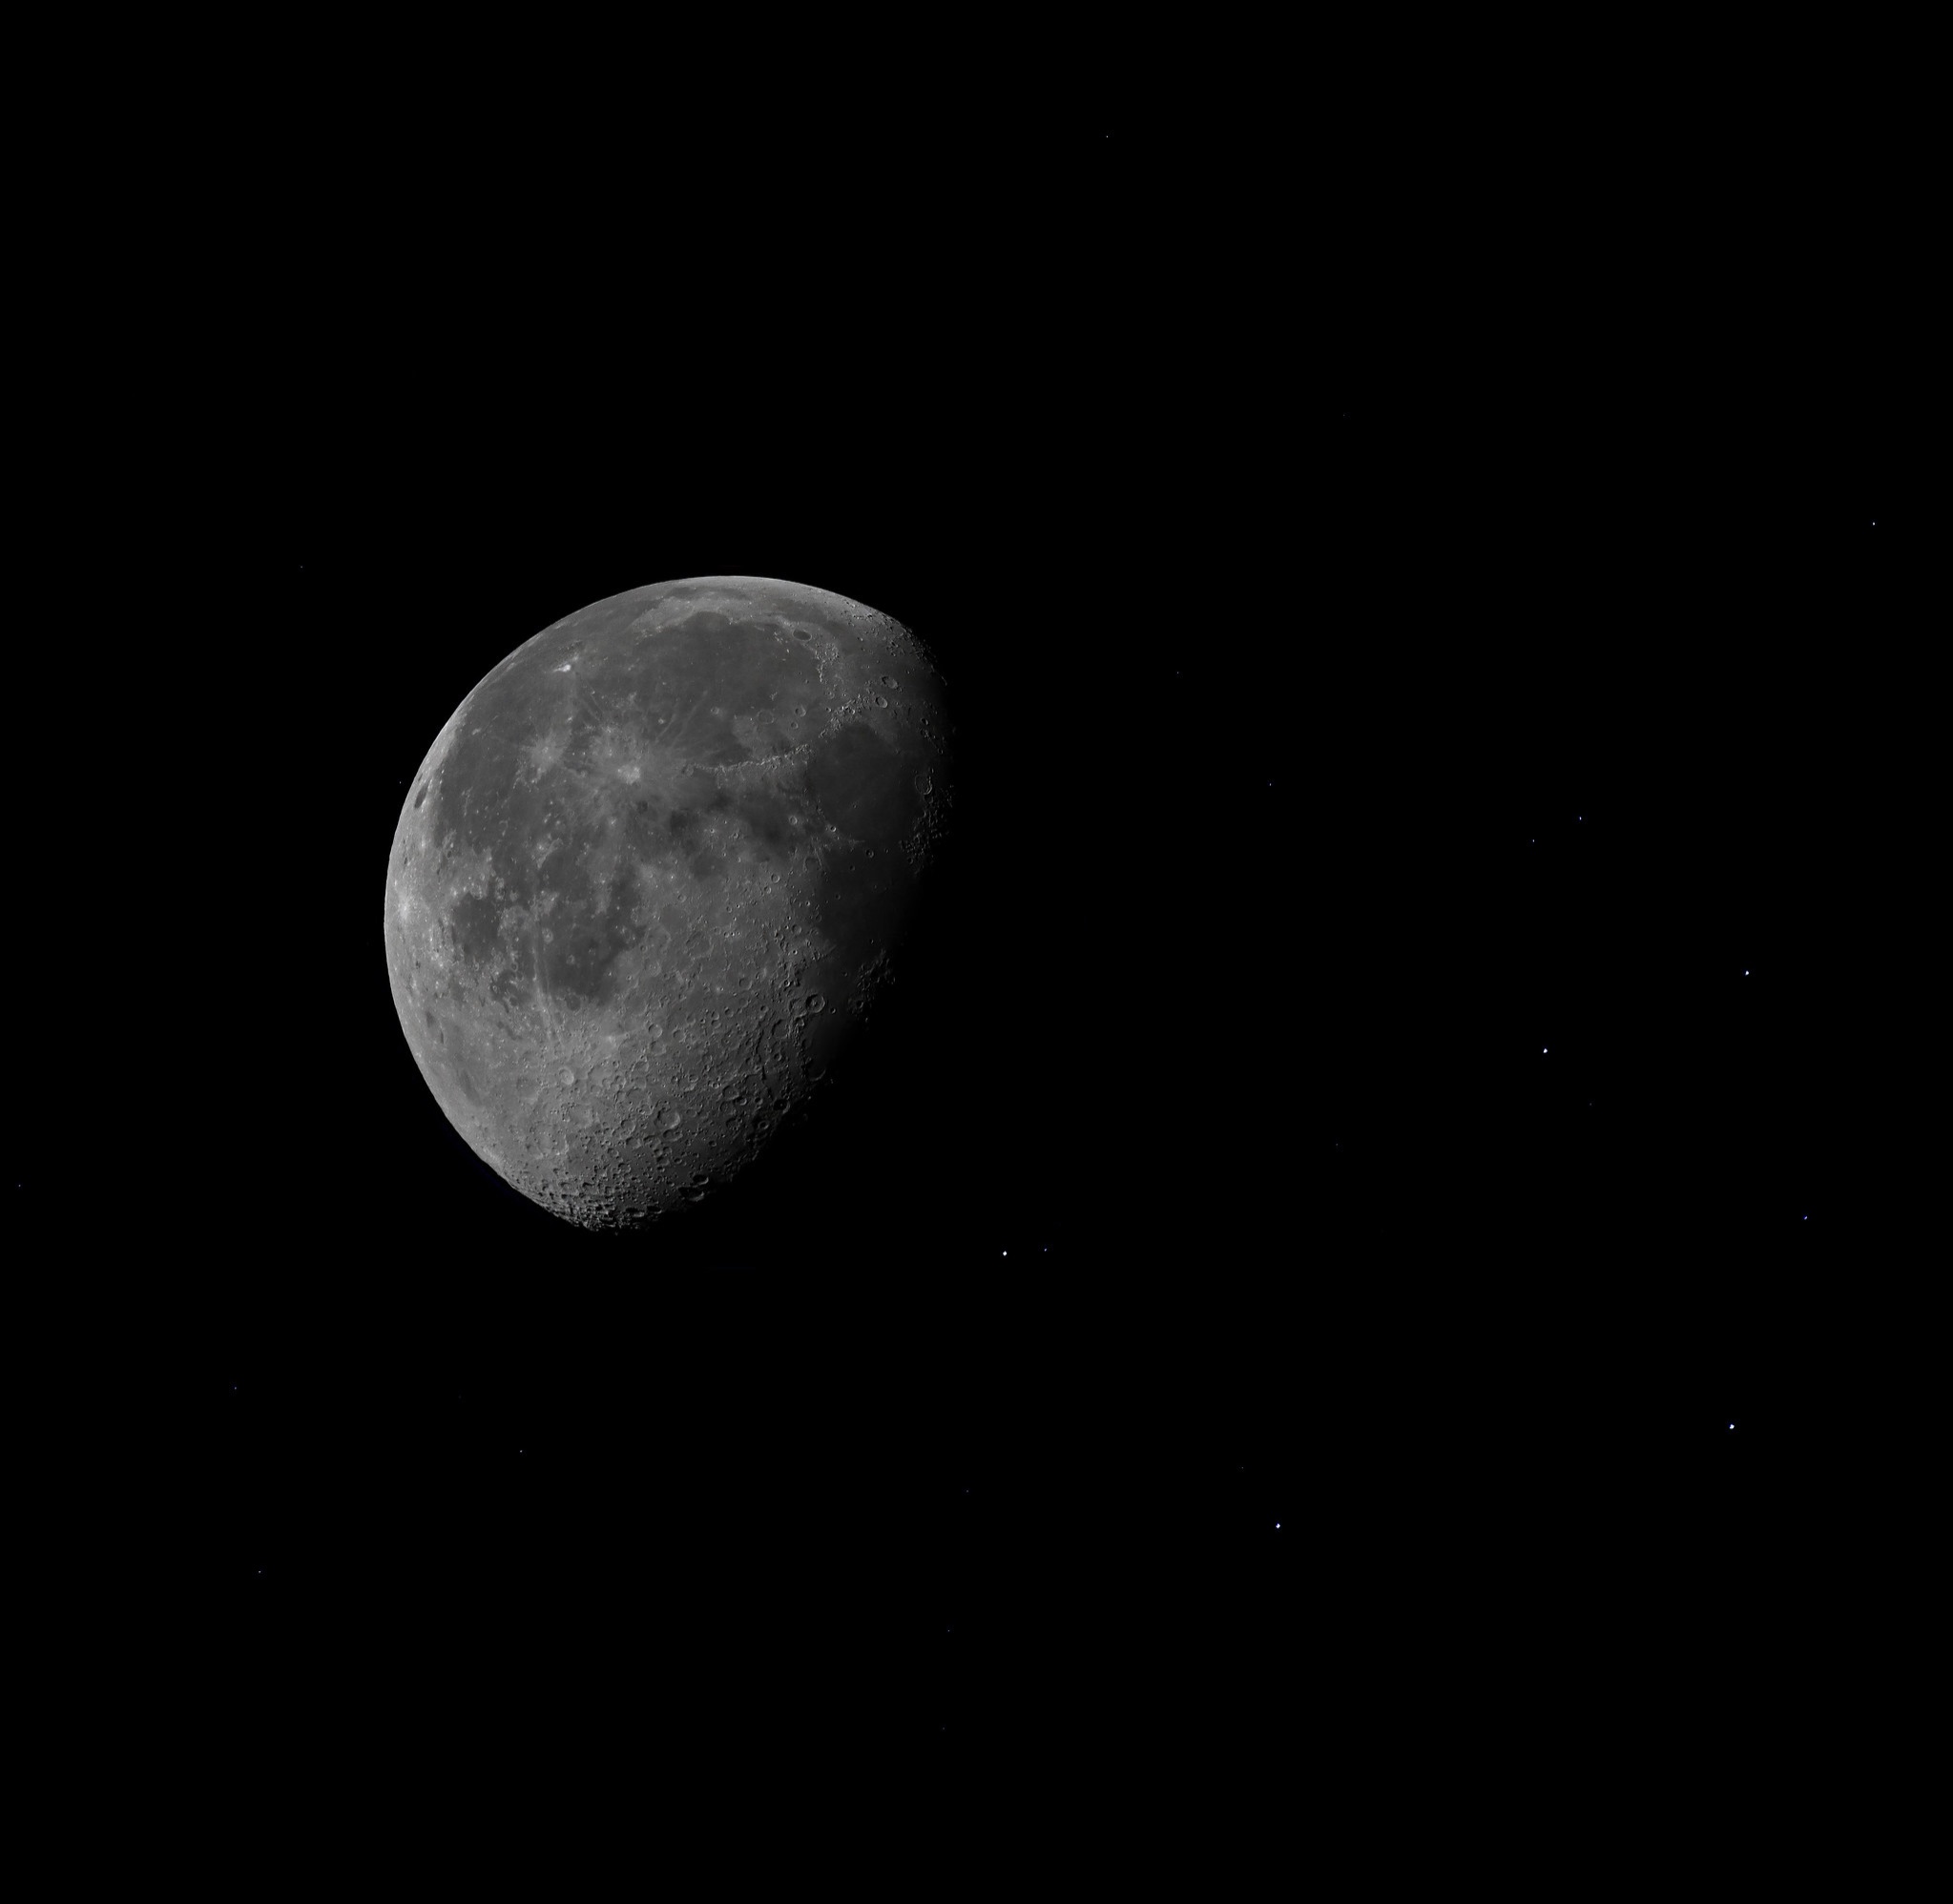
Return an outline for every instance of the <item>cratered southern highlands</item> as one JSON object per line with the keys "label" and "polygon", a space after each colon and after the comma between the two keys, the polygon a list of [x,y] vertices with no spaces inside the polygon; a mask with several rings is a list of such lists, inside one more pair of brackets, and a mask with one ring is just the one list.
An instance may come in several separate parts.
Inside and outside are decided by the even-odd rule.
{"label": "cratered southern highlands", "polygon": [[891,972],[890,960],[942,838],[949,803],[949,729],[942,673],[901,623],[833,592],[773,579],[709,577],[655,584],[597,602],[538,632],[480,680],[435,738],[405,797],[388,858],[384,926],[390,987],[407,1043],[441,1108],[476,1153],[514,1188],[551,1212],[588,1229],[634,1228],[699,1199],[752,1159],[816,1086]]}

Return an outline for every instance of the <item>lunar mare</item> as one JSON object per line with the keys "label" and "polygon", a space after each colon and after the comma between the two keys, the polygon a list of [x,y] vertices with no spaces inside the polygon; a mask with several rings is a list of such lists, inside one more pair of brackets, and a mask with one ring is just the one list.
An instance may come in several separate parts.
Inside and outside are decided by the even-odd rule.
{"label": "lunar mare", "polygon": [[701,1197],[746,1164],[817,1085],[883,984],[947,818],[950,735],[942,677],[920,641],[897,621],[843,597],[784,581],[719,576],[654,585],[595,603],[542,631],[483,677],[440,732],[407,791],[388,858],[384,934],[391,989],[406,1042],[442,1109],[481,1158],[541,1207],[587,1229],[634,1228]]}

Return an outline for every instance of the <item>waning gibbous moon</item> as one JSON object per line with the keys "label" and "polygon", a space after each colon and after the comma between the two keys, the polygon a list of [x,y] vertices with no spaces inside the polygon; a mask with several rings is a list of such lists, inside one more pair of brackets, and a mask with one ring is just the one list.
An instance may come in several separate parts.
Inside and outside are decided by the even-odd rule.
{"label": "waning gibbous moon", "polygon": [[598,601],[544,630],[488,673],[436,736],[405,799],[387,862],[384,938],[392,994],[408,1045],[443,1111],[477,1154],[542,1208],[586,1229],[634,1228],[702,1197],[752,1159],[819,1084],[883,983],[942,838],[951,797],[945,681],[915,635],[886,615],[824,590],[779,580],[713,576],[658,584]]}

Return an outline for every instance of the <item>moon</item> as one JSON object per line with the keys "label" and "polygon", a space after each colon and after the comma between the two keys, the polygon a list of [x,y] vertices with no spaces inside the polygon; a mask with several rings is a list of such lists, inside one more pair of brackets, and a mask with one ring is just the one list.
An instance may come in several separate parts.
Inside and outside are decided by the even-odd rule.
{"label": "moon", "polygon": [[654,1222],[728,1184],[819,1086],[882,987],[946,827],[951,737],[943,676],[921,642],[898,621],[838,594],[779,579],[707,577],[655,584],[595,602],[535,634],[475,685],[433,741],[405,798],[387,861],[384,939],[391,992],[407,1045],[442,1110],[483,1161],[540,1207],[587,1230],[630,1230]]}

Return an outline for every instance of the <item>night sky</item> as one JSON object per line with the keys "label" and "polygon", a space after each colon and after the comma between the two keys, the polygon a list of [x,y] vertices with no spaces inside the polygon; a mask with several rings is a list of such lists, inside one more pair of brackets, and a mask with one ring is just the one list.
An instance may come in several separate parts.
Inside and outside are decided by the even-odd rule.
{"label": "night sky", "polygon": [[[175,960],[185,1053],[158,1140],[170,1159],[73,1275],[142,1339],[140,1397],[97,1423],[114,1571],[88,1590],[146,1674],[240,1732],[593,1734],[711,1753],[892,1753],[924,1776],[1187,1746],[1363,1792],[1429,1761],[1553,1765],[1593,1750],[1693,1769],[1828,1725],[1890,1671],[1875,1606],[1903,1590],[1921,1254],[1891,1212],[1913,1154],[1869,1079],[1893,1023],[1860,923],[1892,894],[1861,822],[1884,758],[1866,719],[1911,530],[1880,387],[1787,393],[1622,315],[1537,334],[1457,317],[1423,349],[1419,302],[1348,277],[1318,310],[1289,247],[1254,243],[1148,151],[1111,142],[1053,155],[1033,198],[961,185],[920,225],[872,195],[791,261],[512,271],[468,232],[357,243],[358,273],[277,264],[268,319],[156,404],[204,426],[173,478],[172,586],[202,585],[189,640],[228,656],[198,704],[247,744],[221,767],[192,758],[207,854]],[[384,859],[408,779],[444,719],[488,668],[559,615],[644,582],[721,571],[787,576],[885,609],[938,647],[959,728],[955,827],[907,962],[828,1098],[731,1192],[636,1239],[583,1235],[501,1186],[445,1123],[399,1034],[381,949]],[[28,1134],[17,1204],[68,1199],[46,1133]]]}

